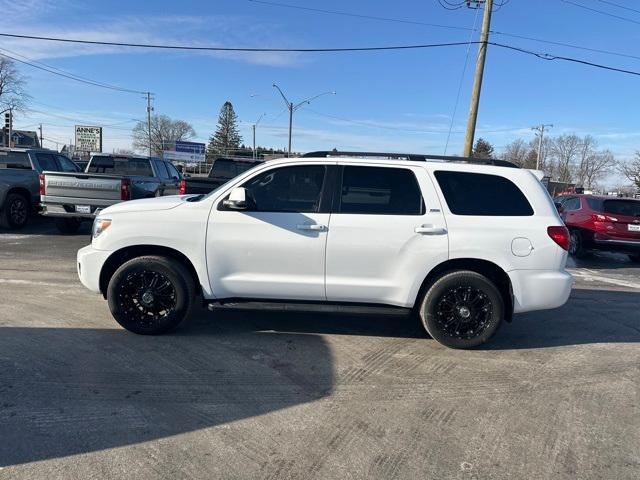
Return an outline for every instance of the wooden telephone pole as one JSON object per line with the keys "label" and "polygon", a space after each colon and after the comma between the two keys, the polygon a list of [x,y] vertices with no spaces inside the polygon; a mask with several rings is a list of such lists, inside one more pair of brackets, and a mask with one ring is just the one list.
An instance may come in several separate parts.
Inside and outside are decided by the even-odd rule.
{"label": "wooden telephone pole", "polygon": [[468,157],[472,154],[479,102],[482,84],[485,61],[490,29],[491,16],[493,7],[493,0],[484,0],[484,11],[482,27],[474,81],[472,93],[464,147],[464,151],[463,155]]}

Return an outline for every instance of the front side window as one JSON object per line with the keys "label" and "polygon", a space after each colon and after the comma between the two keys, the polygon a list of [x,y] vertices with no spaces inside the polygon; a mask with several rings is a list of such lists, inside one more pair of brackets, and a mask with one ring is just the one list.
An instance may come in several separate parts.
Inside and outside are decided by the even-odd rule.
{"label": "front side window", "polygon": [[287,212],[316,213],[319,209],[326,168],[322,165],[312,166],[295,166],[272,169],[253,177],[242,185],[247,191],[248,196],[255,204],[248,210],[267,212]]}
{"label": "front side window", "polygon": [[164,162],[160,161],[161,160],[156,160],[155,163],[158,175],[161,179],[169,179],[170,177]]}
{"label": "front side window", "polygon": [[14,152],[10,151],[6,152],[0,152],[0,169],[10,168],[13,169],[22,169],[31,170],[32,168],[29,158],[27,153],[23,152]]}
{"label": "front side window", "polygon": [[344,166],[339,204],[336,213],[349,214],[406,215],[422,215],[424,211],[424,204],[420,189],[414,174],[411,170],[398,168],[374,167]]}
{"label": "front side window", "polygon": [[446,202],[451,212],[456,215],[483,216],[533,216],[533,209],[521,190],[510,180],[502,176],[496,175],[451,171],[436,171],[435,176],[442,191]]}
{"label": "front side window", "polygon": [[166,161],[165,165],[169,174],[170,178],[180,179],[180,175],[179,173],[172,163]]}

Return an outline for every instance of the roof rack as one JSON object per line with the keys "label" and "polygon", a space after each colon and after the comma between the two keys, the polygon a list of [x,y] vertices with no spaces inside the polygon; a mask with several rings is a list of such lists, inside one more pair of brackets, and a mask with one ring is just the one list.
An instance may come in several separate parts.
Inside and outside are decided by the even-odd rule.
{"label": "roof rack", "polygon": [[348,151],[334,151],[317,151],[305,153],[302,157],[370,157],[386,159],[417,161],[421,161],[425,162],[430,161],[477,164],[498,166],[512,168],[521,168],[509,161],[487,158],[459,157],[453,156],[417,154],[399,153],[366,152]]}

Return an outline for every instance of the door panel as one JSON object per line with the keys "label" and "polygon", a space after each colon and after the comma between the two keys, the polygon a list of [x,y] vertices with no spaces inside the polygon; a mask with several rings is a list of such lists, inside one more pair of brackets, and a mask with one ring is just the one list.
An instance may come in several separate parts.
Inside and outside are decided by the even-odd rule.
{"label": "door panel", "polygon": [[319,301],[326,300],[324,280],[325,252],[329,212],[319,213],[321,200],[328,193],[323,191],[327,167],[316,162],[312,165],[277,167],[261,171],[242,184],[252,201],[253,211],[231,211],[221,206],[228,193],[215,205],[210,217],[207,238],[207,264],[214,293],[217,298],[241,297],[250,298],[269,298]]}
{"label": "door panel", "polygon": [[[417,290],[428,272],[435,266],[448,258],[448,240],[445,220],[437,197],[430,179],[424,169],[407,167],[399,170],[412,172],[412,176],[400,175],[394,181],[393,167],[375,167],[382,170],[382,180],[378,181],[371,177],[372,184],[368,187],[363,180],[367,176],[356,170],[370,167],[354,167],[352,174],[352,183],[360,183],[349,187],[343,176],[339,197],[351,204],[347,210],[366,213],[340,213],[343,209],[335,205],[330,221],[327,248],[326,284],[327,300],[340,301],[389,304],[404,306],[412,306]],[[418,183],[423,202],[418,210],[415,206],[415,198],[408,180]],[[402,205],[406,205],[408,214],[402,214]],[[375,214],[376,210],[386,214]]]}

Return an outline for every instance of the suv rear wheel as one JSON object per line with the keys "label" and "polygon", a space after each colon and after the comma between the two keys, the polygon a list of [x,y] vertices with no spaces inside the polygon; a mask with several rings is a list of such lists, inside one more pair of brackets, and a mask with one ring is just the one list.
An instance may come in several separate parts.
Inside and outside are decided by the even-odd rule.
{"label": "suv rear wheel", "polygon": [[582,235],[580,231],[573,228],[570,232],[570,236],[569,255],[573,256],[577,258],[581,258],[585,256],[586,252],[584,246]]}
{"label": "suv rear wheel", "polygon": [[30,209],[28,199],[23,195],[16,193],[9,193],[6,197],[2,212],[0,212],[0,225],[6,228],[17,229],[24,227],[28,220]]}
{"label": "suv rear wheel", "polygon": [[193,278],[185,267],[175,259],[158,256],[144,256],[129,260],[118,268],[110,280],[107,291],[108,304],[112,314],[118,323],[126,329],[134,333],[149,335],[162,334],[175,328],[189,316],[195,298],[195,288]]}
{"label": "suv rear wheel", "polygon": [[436,280],[425,293],[419,312],[423,324],[429,335],[440,343],[448,347],[461,349],[475,347],[485,342],[492,337],[499,327],[504,317],[504,302],[502,296],[494,283],[484,276],[476,272],[470,271],[455,271],[444,275]]}

